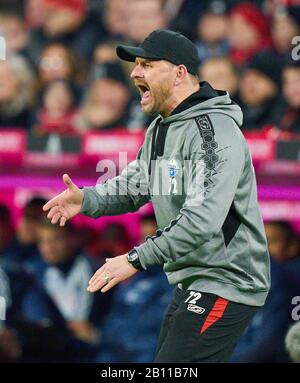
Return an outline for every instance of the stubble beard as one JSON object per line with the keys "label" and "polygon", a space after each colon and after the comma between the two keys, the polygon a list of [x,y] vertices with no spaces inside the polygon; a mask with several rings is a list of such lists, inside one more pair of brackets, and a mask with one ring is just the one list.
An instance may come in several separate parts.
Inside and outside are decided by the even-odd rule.
{"label": "stubble beard", "polygon": [[164,115],[167,111],[168,107],[167,106],[168,101],[170,98],[171,94],[171,90],[168,84],[162,84],[162,85],[155,87],[152,88],[151,93],[151,97],[152,99],[150,104],[142,107],[143,112],[149,114],[159,114]]}

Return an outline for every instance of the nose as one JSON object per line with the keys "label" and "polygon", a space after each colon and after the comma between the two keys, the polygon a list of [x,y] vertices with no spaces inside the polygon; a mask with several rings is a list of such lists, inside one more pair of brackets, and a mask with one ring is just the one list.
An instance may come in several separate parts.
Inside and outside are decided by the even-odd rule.
{"label": "nose", "polygon": [[138,64],[136,64],[131,73],[130,76],[132,79],[141,78],[143,77],[143,72],[141,66]]}

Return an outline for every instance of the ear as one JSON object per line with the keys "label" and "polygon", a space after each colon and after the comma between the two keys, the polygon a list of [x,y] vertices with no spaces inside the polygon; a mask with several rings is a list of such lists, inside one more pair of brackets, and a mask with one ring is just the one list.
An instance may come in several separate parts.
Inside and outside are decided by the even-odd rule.
{"label": "ear", "polygon": [[175,86],[180,84],[186,77],[188,73],[186,66],[181,64],[182,65],[177,66],[176,75],[176,77],[174,83]]}

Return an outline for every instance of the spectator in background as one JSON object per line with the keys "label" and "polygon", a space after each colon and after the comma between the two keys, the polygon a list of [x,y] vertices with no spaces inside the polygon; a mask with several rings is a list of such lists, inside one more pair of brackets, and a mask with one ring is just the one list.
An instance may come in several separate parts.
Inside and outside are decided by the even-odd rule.
{"label": "spectator in background", "polygon": [[260,130],[266,125],[270,125],[276,122],[275,112],[279,102],[280,78],[281,65],[272,54],[271,52],[266,51],[259,53],[252,58],[247,65],[241,77],[240,84],[240,93],[241,105],[243,112],[243,129],[247,131],[252,130]]}
{"label": "spectator in background", "polygon": [[100,337],[100,327],[103,315],[107,313],[110,294],[106,297],[101,294],[91,296],[87,291],[88,282],[98,266],[94,261],[89,258],[76,247],[74,240],[76,236],[75,231],[70,224],[62,228],[58,226],[53,226],[46,218],[41,221],[38,231],[39,235],[38,245],[41,257],[31,263],[31,270],[38,279],[40,283],[52,299],[61,314],[66,321],[68,327],[77,338],[94,346],[98,345]]}
{"label": "spectator in background", "polygon": [[3,262],[0,256],[0,291],[5,290],[6,294],[0,296],[4,296],[6,300],[6,319],[2,326],[6,333],[4,337],[0,333],[0,342],[9,342],[3,349],[0,345],[0,358],[2,353],[12,361],[23,362],[57,362],[63,357],[69,360],[66,351],[66,347],[71,339],[71,335],[68,331],[65,326],[64,320],[47,294],[36,282],[33,276],[24,270],[21,266],[16,263],[10,262]]}
{"label": "spectator in background", "polygon": [[286,279],[290,285],[295,287],[295,290],[298,290],[298,294],[294,294],[299,296],[300,286],[300,280],[299,276],[300,264],[300,241],[299,237],[295,232],[291,225],[284,221],[276,221],[274,222],[269,222],[266,226],[267,235],[269,240],[269,250],[274,260],[282,265]]}
{"label": "spectator in background", "polygon": [[273,42],[274,50],[282,61],[289,55],[293,46],[291,45],[292,39],[296,36],[300,35],[300,6],[294,6],[282,7],[282,6],[277,8],[277,10],[273,16],[271,28],[271,34]]}
{"label": "spectator in background", "polygon": [[229,46],[227,38],[228,20],[227,9],[227,5],[225,1],[218,0],[214,0],[209,2],[206,10],[200,16],[197,26],[197,39],[195,43],[198,49],[200,60],[204,61],[210,58],[215,57],[227,56],[229,51]]}
{"label": "spectator in background", "polygon": [[265,306],[257,311],[250,324],[237,346],[231,358],[231,362],[258,363],[266,363],[285,362],[289,361],[285,348],[284,341],[287,330],[292,321],[291,315],[293,307],[291,303],[293,297],[299,294],[299,281],[291,277],[291,270],[293,270],[294,275],[299,277],[300,271],[300,253],[299,240],[290,224],[286,222],[274,221],[265,224],[266,232],[271,260],[271,289],[267,298]]}
{"label": "spectator in background", "polygon": [[95,49],[93,60],[90,69],[90,81],[94,81],[98,79],[105,78],[112,78],[121,82],[128,85],[128,78],[127,73],[125,68],[117,57],[115,51],[111,50],[117,46],[112,42],[108,42],[110,43],[99,44]]}
{"label": "spectator in background", "polygon": [[131,67],[128,63],[120,61],[116,54],[116,48],[119,44],[121,38],[113,37],[99,42],[96,46],[93,55],[93,61],[90,70],[90,76],[89,76],[92,81],[103,77],[112,77],[116,79],[120,80],[125,83],[131,89],[131,93],[134,93],[135,91],[131,81],[128,81],[130,75]]}
{"label": "spectator in background", "polygon": [[21,55],[9,55],[5,61],[0,61],[0,127],[12,127],[28,129],[30,126],[32,109],[34,94],[34,75],[27,61]]}
{"label": "spectator in background", "polygon": [[67,80],[72,83],[75,90],[77,99],[81,98],[81,88],[82,84],[85,79],[85,66],[83,62],[77,58],[71,50],[62,44],[58,43],[52,43],[45,46],[41,54],[39,64],[39,88],[42,89],[50,82],[56,80]]}
{"label": "spectator in background", "polygon": [[26,23],[30,29],[36,29],[41,27],[43,23],[44,19],[44,0],[27,0],[25,4],[25,8],[24,11],[25,15]]}
{"label": "spectator in background", "polygon": [[127,109],[126,128],[131,131],[137,131],[145,128],[150,121],[149,117],[143,113],[140,107],[140,99],[136,87],[132,88],[132,82],[128,83],[129,75],[127,72],[128,67],[123,65],[123,63],[116,57],[115,48],[112,51],[114,43],[99,44],[96,48],[94,55],[94,61],[91,66],[90,73],[90,81],[92,82],[98,79],[112,78],[124,84],[130,93],[130,98]]}
{"label": "spectator in background", "polygon": [[237,70],[235,66],[229,58],[225,57],[217,57],[208,59],[202,64],[199,70],[199,76],[201,80],[209,82],[212,87],[219,90],[225,90],[229,92],[230,96],[235,102],[239,103],[238,88],[239,82],[239,78]]}
{"label": "spectator in background", "polygon": [[6,319],[3,323],[0,319],[0,361],[29,362],[70,362],[81,362],[93,357],[98,350],[97,344],[92,344],[74,334],[73,329],[70,329],[65,320],[44,288],[36,281],[35,277],[24,270],[19,264],[11,262],[3,262],[0,256],[0,293],[1,297],[5,297],[6,303]]}
{"label": "spectator in background", "polygon": [[85,99],[81,108],[76,122],[76,126],[80,132],[94,131],[107,130],[111,130],[115,128],[122,128],[126,127],[128,119],[127,108],[129,104],[130,98],[129,90],[124,83],[112,78],[104,78],[94,81],[89,87]]}
{"label": "spectator in background", "polygon": [[282,221],[276,221],[266,223],[266,231],[269,243],[269,251],[274,261],[280,264],[289,285],[293,286],[294,290],[300,291],[300,281],[299,277],[300,263],[300,241],[299,237],[295,232],[292,226],[288,222]]}
{"label": "spectator in background", "polygon": [[42,217],[45,213],[43,212],[42,207],[46,201],[40,197],[34,197],[26,203],[24,208],[23,213],[17,225],[16,236],[14,245],[16,246],[17,250],[17,255],[16,262],[23,264],[25,268],[29,265],[31,261],[35,260],[38,256],[37,244],[39,223]]}
{"label": "spectator in background", "polygon": [[110,223],[106,225],[102,233],[103,245],[103,250],[111,254],[112,257],[117,256],[122,253],[128,252],[132,246],[129,234],[127,228],[124,224],[115,222],[116,223]]}
{"label": "spectator in background", "polygon": [[[10,213],[6,206],[0,205],[0,296],[5,298],[6,306],[6,321],[0,321],[0,361],[32,362],[61,361],[61,358],[71,361],[72,356],[72,352],[66,355],[66,349],[72,339],[71,333],[66,329],[64,320],[52,301],[41,286],[38,286],[34,276],[29,274],[25,269],[20,259],[19,247],[13,241],[13,231]],[[31,211],[34,210],[37,205],[35,200],[29,204]]]}
{"label": "spectator in background", "polygon": [[252,3],[248,2],[244,2],[237,5],[231,10],[229,24],[229,33],[228,35],[231,48],[230,51],[230,56],[234,63],[240,66],[246,64],[255,54],[271,47],[271,41],[268,18]]}
{"label": "spectator in background", "polygon": [[15,13],[7,12],[0,12],[0,35],[4,37],[6,42],[6,47],[7,51],[11,54],[19,54],[23,55],[28,58],[28,54],[26,49],[28,44],[29,32],[25,23],[25,20],[19,15]]}
{"label": "spectator in background", "polygon": [[277,125],[281,133],[289,136],[292,134],[300,134],[300,60],[296,61],[290,58],[289,58],[284,66],[282,74],[283,88],[283,94],[284,98],[278,110],[276,115],[277,119]]}
{"label": "spectator in background", "polygon": [[118,63],[118,66],[122,65],[121,64],[119,60],[117,58],[115,51],[117,44],[114,40],[109,40],[102,43],[99,43],[95,48],[93,58],[93,65],[112,64]]}
{"label": "spectator in background", "polygon": [[89,254],[96,257],[100,260],[104,261],[105,258],[117,256],[121,253],[125,253],[129,251],[132,245],[126,228],[123,224],[119,223],[108,223],[104,228],[99,237],[99,232],[94,232],[92,237],[90,239],[89,243],[87,243],[86,249]]}
{"label": "spectator in background", "polygon": [[295,259],[300,255],[299,250],[299,239],[292,226],[288,222],[284,221],[270,221],[265,224],[265,228],[267,236],[269,249],[270,254],[275,261],[281,263]]}
{"label": "spectator in background", "polygon": [[42,106],[37,112],[37,120],[33,131],[38,134],[48,134],[52,133],[61,134],[72,134],[76,133],[74,122],[77,111],[75,104],[75,92],[71,85],[72,84],[65,80],[53,80],[47,84],[42,97]]}
{"label": "spectator in background", "polygon": [[87,4],[87,0],[44,0],[43,4],[44,8],[44,14],[42,27],[32,31],[29,45],[34,61],[36,62],[43,46],[55,41],[67,46],[74,51],[74,53],[83,59],[88,60],[91,58],[94,47],[98,38],[98,33],[101,33],[100,25],[100,21],[97,16],[88,13]]}
{"label": "spectator in background", "polygon": [[130,0],[127,2],[128,12],[128,20],[126,36],[131,42],[135,43],[140,43],[154,30],[159,29],[163,29],[167,28],[167,21],[166,16],[164,12],[162,0]]}
{"label": "spectator in background", "polygon": [[197,23],[200,15],[204,10],[206,6],[211,0],[201,0],[203,1],[195,0],[166,0],[164,7],[167,17],[169,21],[170,25],[169,29],[180,32],[181,33],[193,41],[195,38],[195,32]]}
{"label": "spectator in background", "polygon": [[[153,267],[145,273],[140,273],[128,280],[117,286],[113,299],[111,311],[104,321],[103,328],[103,336],[99,361],[103,363],[148,363],[153,361],[159,333],[160,326],[165,308],[166,302],[168,302],[173,292],[173,287],[168,284],[166,278],[161,269],[157,267]],[[154,214],[149,214],[141,217],[141,243],[144,242],[146,236],[153,236],[156,234],[157,226]]]}
{"label": "spectator in background", "polygon": [[128,6],[128,2],[123,0],[104,0],[104,3],[102,15],[102,21],[105,31],[103,35],[102,40],[106,41],[110,39],[123,40],[127,32],[128,24],[128,13],[129,11]]}

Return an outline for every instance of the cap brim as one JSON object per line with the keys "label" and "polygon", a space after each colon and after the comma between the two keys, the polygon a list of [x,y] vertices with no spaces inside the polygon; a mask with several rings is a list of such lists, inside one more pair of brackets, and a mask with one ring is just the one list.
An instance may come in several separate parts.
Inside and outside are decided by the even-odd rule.
{"label": "cap brim", "polygon": [[139,47],[134,47],[130,46],[120,45],[121,46],[117,46],[116,51],[118,57],[123,60],[131,62],[134,62],[137,56],[138,57],[152,59],[159,59],[159,58],[153,55],[149,55],[143,48]]}

